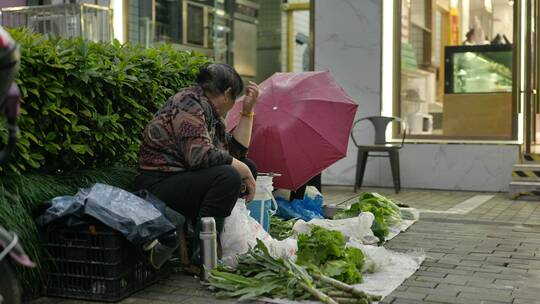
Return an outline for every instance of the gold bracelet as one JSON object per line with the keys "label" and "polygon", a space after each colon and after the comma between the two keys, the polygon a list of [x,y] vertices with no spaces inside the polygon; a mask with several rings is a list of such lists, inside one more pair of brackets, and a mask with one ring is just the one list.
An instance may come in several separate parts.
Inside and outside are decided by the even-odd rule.
{"label": "gold bracelet", "polygon": [[253,117],[255,116],[255,112],[251,111],[252,112],[248,112],[242,111],[240,114],[245,117]]}

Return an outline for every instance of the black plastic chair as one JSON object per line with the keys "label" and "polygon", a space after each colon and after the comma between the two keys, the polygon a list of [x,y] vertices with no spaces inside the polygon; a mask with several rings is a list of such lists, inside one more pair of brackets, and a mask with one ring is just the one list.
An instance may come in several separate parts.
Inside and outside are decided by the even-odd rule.
{"label": "black plastic chair", "polygon": [[[396,117],[378,116],[372,116],[360,119],[354,122],[351,134],[351,137],[355,145],[358,149],[357,164],[354,191],[355,193],[362,185],[367,160],[369,156],[376,157],[389,157],[395,190],[397,194],[401,189],[399,162],[399,150],[403,147],[407,129],[405,122],[400,118]],[[375,139],[373,145],[359,145],[354,136],[354,130],[357,124],[363,121],[370,121],[374,127]],[[401,143],[390,143],[386,141],[385,133],[390,122],[397,122],[401,123],[402,131],[403,135]]]}

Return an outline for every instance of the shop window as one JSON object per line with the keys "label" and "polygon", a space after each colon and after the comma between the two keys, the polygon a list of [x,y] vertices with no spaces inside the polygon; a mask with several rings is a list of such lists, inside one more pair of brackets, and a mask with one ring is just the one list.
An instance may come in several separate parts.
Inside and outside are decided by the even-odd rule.
{"label": "shop window", "polygon": [[181,0],[155,0],[155,39],[160,42],[175,43],[180,43],[182,30],[181,25],[182,16],[181,15]]}
{"label": "shop window", "polygon": [[[515,121],[517,116],[512,97],[513,68],[512,63],[513,16],[514,12],[512,2],[500,0],[487,1],[483,0],[456,1],[430,0],[402,0],[400,8],[401,12],[400,16],[401,32],[400,39],[399,92],[397,100],[394,104],[394,114],[403,118],[409,126],[409,138],[481,140],[515,140]],[[399,129],[394,136],[399,137]]]}

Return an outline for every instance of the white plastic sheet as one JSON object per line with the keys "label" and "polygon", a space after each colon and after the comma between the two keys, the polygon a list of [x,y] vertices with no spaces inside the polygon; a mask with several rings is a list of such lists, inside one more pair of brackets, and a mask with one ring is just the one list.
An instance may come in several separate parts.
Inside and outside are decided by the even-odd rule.
{"label": "white plastic sheet", "polygon": [[382,247],[366,245],[356,242],[350,242],[346,245],[361,249],[365,255],[367,260],[375,263],[375,273],[363,273],[364,282],[354,286],[360,289],[371,294],[383,296],[387,296],[395,289],[400,286],[402,282],[413,274],[419,267],[425,258],[425,254],[421,251],[406,253],[395,252]]}
{"label": "white plastic sheet", "polygon": [[389,233],[387,237],[386,236],[386,241],[388,241],[392,239],[398,235],[400,233],[405,231],[417,221],[418,220],[402,220],[399,226],[389,227]]}
{"label": "white plastic sheet", "polygon": [[[396,252],[382,247],[366,245],[365,237],[357,237],[365,232],[354,231],[346,227],[340,227],[336,220],[313,220],[307,223],[303,222],[292,228],[300,233],[305,231],[309,232],[311,224],[319,225],[328,229],[340,231],[350,238],[347,245],[361,249],[366,257],[366,263],[365,267],[375,272],[371,273],[363,273],[364,282],[354,286],[360,289],[371,294],[385,297],[402,284],[402,282],[415,273],[425,258],[425,254],[421,251],[405,253]],[[390,240],[400,233],[405,231],[419,219],[419,212],[415,209],[407,208],[407,215],[398,226],[390,227],[390,232],[386,240]],[[276,299],[264,298],[263,300],[270,303],[286,304],[301,303],[305,304],[320,303],[315,301],[293,301],[285,299]],[[363,225],[367,227],[370,232],[371,222],[367,222],[365,218]],[[361,214],[369,214],[373,216],[371,213],[366,212]],[[353,221],[348,223],[354,225]],[[359,228],[365,230],[365,228]]]}
{"label": "white plastic sheet", "polygon": [[[377,268],[375,273],[363,273],[364,282],[360,284],[355,285],[355,287],[368,293],[385,297],[398,287],[417,270],[425,258],[425,254],[421,252],[401,253],[385,249],[384,247],[379,247],[368,245],[364,245],[357,242],[348,242],[348,246],[356,247],[362,250],[368,259],[376,263]],[[272,303],[288,304],[299,303],[307,304],[316,303],[320,303],[315,301],[295,301],[284,299],[276,299],[264,298],[260,300]]]}

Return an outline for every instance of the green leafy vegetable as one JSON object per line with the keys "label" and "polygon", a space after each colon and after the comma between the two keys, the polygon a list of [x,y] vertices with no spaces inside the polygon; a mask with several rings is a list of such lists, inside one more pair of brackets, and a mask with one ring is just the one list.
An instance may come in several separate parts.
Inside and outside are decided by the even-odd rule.
{"label": "green leafy vegetable", "polygon": [[370,193],[366,192],[361,195],[359,199],[360,207],[363,205],[371,205],[376,207],[382,209],[382,214],[386,222],[390,226],[394,226],[400,223],[402,219],[401,210],[394,201],[377,193]]}
{"label": "green leafy vegetable", "polygon": [[362,208],[364,212],[371,212],[374,216],[374,220],[372,224],[371,229],[373,233],[379,240],[379,245],[382,244],[389,233],[389,229],[384,217],[382,208],[378,208],[374,206],[370,205],[366,205]]}
{"label": "green leafy vegetable", "polygon": [[379,237],[379,245],[383,243],[389,232],[389,226],[397,226],[402,220],[401,211],[395,202],[377,193],[371,193],[367,192],[360,195],[358,202],[351,205],[349,209],[336,213],[333,219],[341,219],[354,217],[358,216],[361,212],[371,212],[375,218],[371,228],[375,236]]}
{"label": "green leafy vegetable", "polygon": [[332,231],[318,226],[314,226],[311,231],[311,235],[301,234],[298,237],[298,243],[297,262],[300,264],[307,265],[311,264],[318,266],[325,263],[326,261],[339,258],[343,256],[343,250],[345,247],[345,240],[343,234],[337,231]]}
{"label": "green leafy vegetable", "polygon": [[362,276],[360,271],[356,268],[355,264],[350,262],[347,260],[334,260],[332,261],[328,261],[324,266],[322,270],[324,274],[328,276],[344,282],[358,283],[362,281]]}
{"label": "green leafy vegetable", "polygon": [[361,250],[354,248],[345,248],[346,243],[342,233],[337,231],[332,231],[318,226],[314,226],[311,231],[311,235],[301,234],[298,237],[298,245],[297,260],[298,264],[306,266],[313,271],[322,273],[328,276],[350,284],[362,283],[362,278],[361,272],[364,262],[364,256]]}
{"label": "green leafy vegetable", "polygon": [[270,219],[270,235],[274,238],[280,240],[282,240],[292,236],[293,232],[293,226],[297,219],[283,220],[276,216],[272,216]]}
{"label": "green leafy vegetable", "polygon": [[344,249],[346,254],[347,260],[348,260],[352,263],[354,263],[357,269],[362,269],[364,264],[365,258],[363,253],[360,249],[352,247],[348,247]]}

